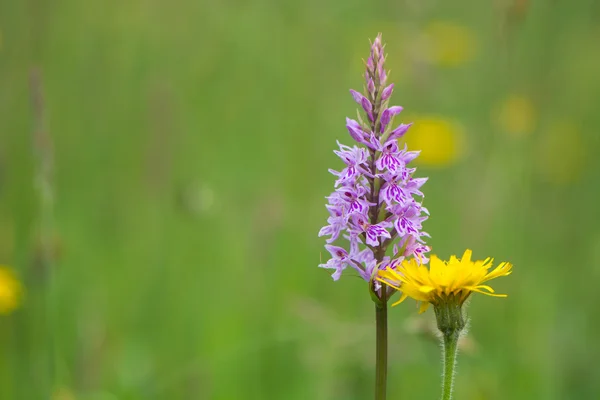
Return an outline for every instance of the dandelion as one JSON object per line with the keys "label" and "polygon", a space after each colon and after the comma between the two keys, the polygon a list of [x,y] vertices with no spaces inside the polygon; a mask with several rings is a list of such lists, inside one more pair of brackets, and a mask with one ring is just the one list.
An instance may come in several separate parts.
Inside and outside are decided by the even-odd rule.
{"label": "dandelion", "polygon": [[379,271],[377,280],[403,293],[400,298],[394,305],[401,303],[408,297],[415,299],[419,305],[419,312],[424,312],[431,303],[434,308],[438,328],[442,334],[444,345],[444,371],[442,400],[448,400],[452,398],[452,391],[458,339],[466,323],[463,313],[462,306],[469,297],[471,293],[475,292],[495,297],[506,297],[506,294],[496,294],[494,290],[485,283],[495,278],[512,274],[512,265],[504,261],[491,271],[493,259],[489,258],[482,261],[471,261],[472,251],[467,249],[460,260],[453,255],[448,262],[441,260],[435,256],[431,256],[429,268],[414,259],[404,261],[394,269],[389,267],[384,271]]}
{"label": "dandelion", "polygon": [[[387,301],[392,289],[382,285],[374,279],[380,269],[394,266],[411,257],[425,258],[429,249],[423,240],[430,235],[422,231],[422,222],[427,219],[428,211],[422,205],[423,193],[419,190],[428,179],[414,177],[415,169],[408,166],[420,153],[398,145],[398,139],[407,134],[410,124],[397,124],[393,122],[403,108],[399,106],[390,106],[389,101],[394,89],[394,83],[388,83],[388,72],[385,68],[384,46],[379,34],[371,46],[370,55],[365,63],[365,84],[363,93],[350,89],[350,94],[359,107],[359,114],[356,120],[347,118],[346,127],[350,136],[357,144],[351,147],[338,142],[339,149],[334,152],[342,160],[344,167],[340,170],[329,170],[336,178],[333,192],[327,197],[328,203],[326,207],[330,214],[326,225],[320,230],[319,236],[328,236],[326,248],[332,257],[319,267],[333,270],[332,277],[337,281],[348,267],[357,272],[360,277],[368,282],[370,295],[376,304],[377,341],[376,346],[376,399],[386,399],[387,347]],[[385,254],[391,246],[391,255]]]}
{"label": "dandelion", "polygon": [[9,267],[4,266],[0,266],[0,315],[8,315],[18,307],[22,296],[22,288],[21,284]]}
{"label": "dandelion", "polygon": [[399,301],[392,305],[396,305],[402,302],[408,297],[415,299],[420,305],[420,313],[424,312],[430,304],[437,306],[452,299],[462,305],[472,292],[476,292],[496,297],[507,297],[503,294],[496,294],[491,287],[482,283],[498,277],[509,275],[512,271],[511,264],[504,262],[490,272],[493,260],[489,258],[482,261],[471,261],[472,251],[467,249],[460,260],[453,255],[448,262],[442,261],[436,255],[431,256],[429,269],[414,259],[405,261],[395,270],[389,268],[379,273],[378,280],[403,293]]}

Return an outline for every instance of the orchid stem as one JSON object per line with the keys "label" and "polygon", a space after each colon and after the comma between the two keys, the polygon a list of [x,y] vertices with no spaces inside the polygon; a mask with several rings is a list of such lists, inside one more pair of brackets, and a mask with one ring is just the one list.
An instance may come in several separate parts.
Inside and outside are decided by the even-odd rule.
{"label": "orchid stem", "polygon": [[382,288],[381,293],[381,303],[375,305],[376,309],[376,373],[375,396],[375,400],[386,400],[387,378],[387,354],[388,350],[387,335],[388,331],[387,316],[387,294],[385,288]]}

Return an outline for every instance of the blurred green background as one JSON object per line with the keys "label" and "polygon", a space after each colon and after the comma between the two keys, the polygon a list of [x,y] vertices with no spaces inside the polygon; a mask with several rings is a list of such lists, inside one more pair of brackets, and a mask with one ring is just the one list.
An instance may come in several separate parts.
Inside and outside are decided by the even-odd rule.
{"label": "blurred green background", "polygon": [[[350,143],[343,119],[356,113],[348,88],[362,89],[362,59],[368,56],[369,40],[382,31],[396,88],[391,102],[406,107],[400,120],[416,122],[408,137],[410,147],[424,150],[417,175],[431,177],[424,188],[431,217],[426,223],[434,253],[446,258],[472,247],[477,258],[491,256],[514,263],[514,274],[495,283],[496,290],[510,295],[505,301],[477,295],[469,308],[471,327],[460,357],[456,399],[595,399],[600,397],[599,344],[600,214],[597,197],[600,192],[600,113],[600,3],[593,1],[498,0],[493,2],[395,1],[151,1],[1,0],[0,5],[0,263],[11,267],[25,289],[18,308],[0,318],[0,399],[154,399],[371,399],[374,374],[374,314],[364,281],[346,275],[336,284],[317,264],[326,254],[317,233],[328,216],[323,204],[335,181],[326,169],[341,167],[333,152],[336,139]],[[436,399],[439,394],[441,365],[438,345],[430,332],[432,312],[419,317],[409,302],[390,311],[390,399]]]}

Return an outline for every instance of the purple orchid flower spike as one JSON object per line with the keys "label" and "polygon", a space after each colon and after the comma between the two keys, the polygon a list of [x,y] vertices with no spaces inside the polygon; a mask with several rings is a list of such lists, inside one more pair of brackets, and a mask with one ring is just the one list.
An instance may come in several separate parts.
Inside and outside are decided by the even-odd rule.
{"label": "purple orchid flower spike", "polygon": [[[403,109],[400,105],[388,105],[394,90],[394,83],[387,83],[388,74],[385,68],[384,46],[380,34],[372,43],[369,56],[365,63],[365,92],[350,90],[351,96],[364,114],[357,119],[346,118],[346,129],[356,145],[348,146],[338,143],[339,149],[334,152],[342,160],[343,168],[329,170],[336,178],[334,192],[327,198],[329,215],[326,225],[319,231],[319,235],[327,238],[327,250],[331,255],[331,260],[320,266],[334,270],[333,277],[336,281],[348,266],[357,271],[360,277],[368,281],[373,291],[380,286],[371,280],[376,269],[395,265],[399,260],[410,257],[424,258],[429,248],[422,242],[428,235],[422,231],[422,223],[428,216],[421,204],[423,195],[421,188],[427,179],[414,177],[415,169],[407,166],[420,154],[399,147],[397,140],[408,132],[410,124],[394,124]],[[394,250],[391,259],[385,252],[391,245]],[[377,289],[376,297],[382,298],[381,290]]]}
{"label": "purple orchid flower spike", "polygon": [[[325,248],[332,257],[318,267],[333,270],[332,278],[337,281],[349,266],[367,283],[370,296],[375,303],[376,323],[376,382],[375,399],[382,400],[386,399],[387,337],[387,302],[394,289],[382,286],[375,278],[381,269],[398,269],[402,261],[411,257],[424,261],[429,248],[423,241],[430,235],[422,231],[422,222],[428,218],[429,212],[422,206],[423,196],[422,187],[427,178],[414,178],[415,168],[407,167],[420,153],[399,148],[397,140],[407,134],[410,124],[400,124],[394,127],[395,119],[402,111],[402,107],[388,104],[395,85],[387,83],[388,74],[385,68],[384,46],[379,34],[372,43],[370,54],[365,63],[365,93],[350,90],[350,94],[363,112],[357,119],[346,118],[346,128],[356,144],[351,147],[340,144],[335,153],[342,161],[344,168],[328,170],[336,177],[334,192],[327,198],[329,215],[326,225],[319,232],[319,236],[327,236]],[[387,252],[392,245],[391,256]]]}

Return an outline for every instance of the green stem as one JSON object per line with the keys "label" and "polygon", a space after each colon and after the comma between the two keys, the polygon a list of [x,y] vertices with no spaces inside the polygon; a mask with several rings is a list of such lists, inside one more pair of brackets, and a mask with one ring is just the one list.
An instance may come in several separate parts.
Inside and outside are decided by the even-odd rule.
{"label": "green stem", "polygon": [[386,400],[387,378],[387,335],[388,331],[387,320],[387,299],[385,287],[381,288],[381,303],[375,305],[376,309],[376,373],[375,396],[375,400]]}
{"label": "green stem", "polygon": [[442,400],[451,400],[452,398],[455,370],[457,351],[457,345],[460,332],[458,331],[452,331],[443,335],[444,353],[444,366],[442,392]]}

